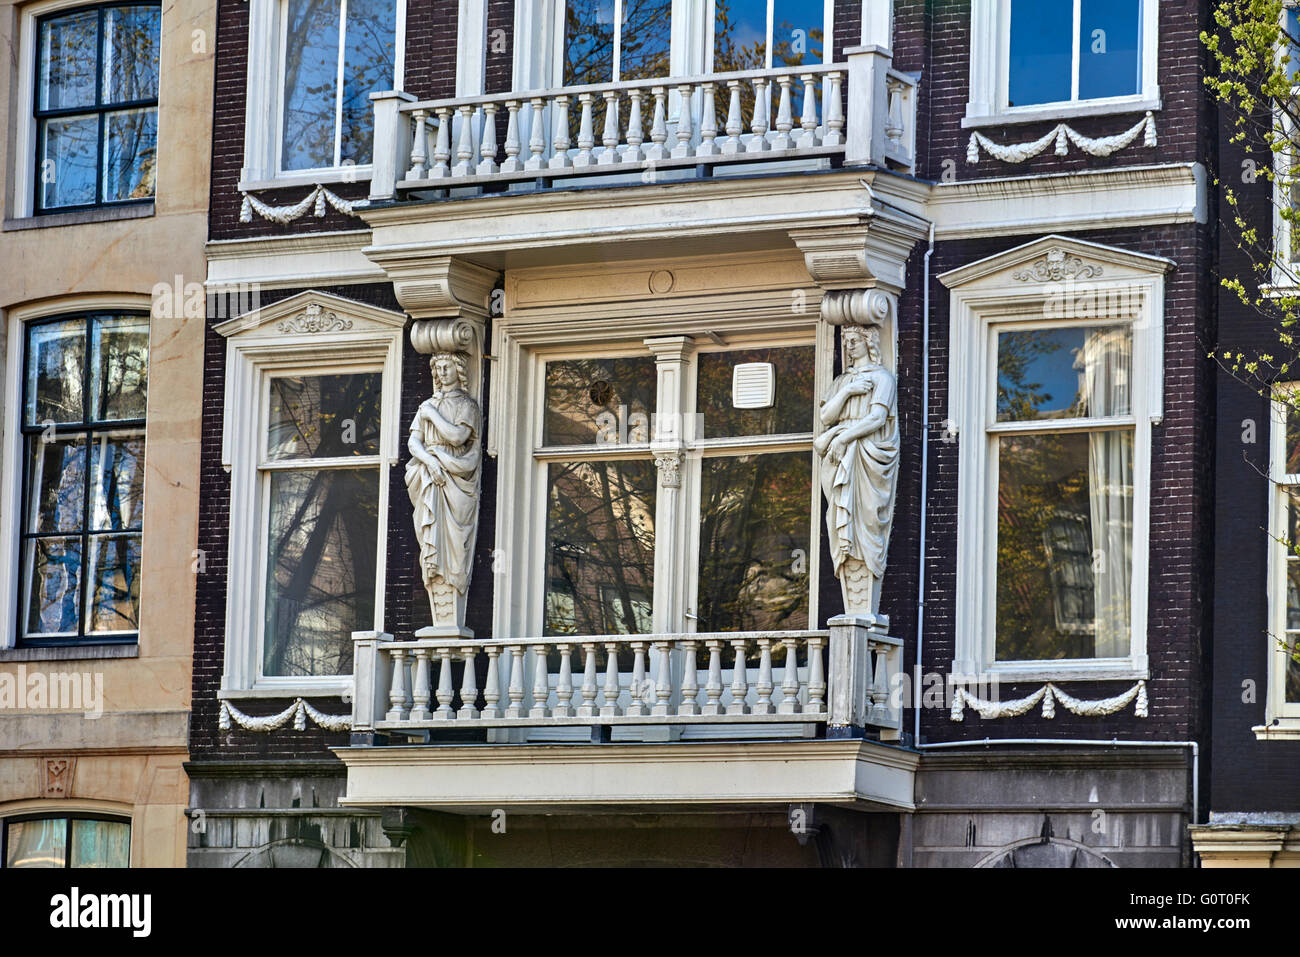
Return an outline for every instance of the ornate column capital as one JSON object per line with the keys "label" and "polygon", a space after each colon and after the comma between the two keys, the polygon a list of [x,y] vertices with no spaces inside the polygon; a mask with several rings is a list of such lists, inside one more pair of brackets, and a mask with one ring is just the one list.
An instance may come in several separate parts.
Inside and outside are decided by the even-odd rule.
{"label": "ornate column capital", "polygon": [[822,297],[820,315],[822,320],[833,326],[857,326],[878,325],[891,327],[897,316],[897,295],[880,288],[859,289],[827,291]]}

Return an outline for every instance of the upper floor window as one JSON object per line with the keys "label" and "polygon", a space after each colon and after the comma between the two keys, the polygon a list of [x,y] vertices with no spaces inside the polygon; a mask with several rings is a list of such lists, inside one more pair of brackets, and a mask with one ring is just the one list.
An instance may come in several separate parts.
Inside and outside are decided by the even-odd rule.
{"label": "upper floor window", "polygon": [[42,817],[25,816],[0,820],[0,845],[4,846],[0,859],[4,868],[124,868],[129,866],[131,829],[130,821],[76,816]]}
{"label": "upper floor window", "polygon": [[148,200],[154,196],[157,158],[157,116],[161,6],[137,3],[100,6],[53,14],[37,19],[36,75],[33,102],[36,130],[35,209],[44,212]]}
{"label": "upper floor window", "polygon": [[19,637],[23,643],[64,644],[79,641],[134,641],[138,633],[149,322],[144,316],[103,314],[29,323],[26,332],[21,429],[24,467],[19,596]]}
{"label": "upper floor window", "polygon": [[1267,723],[1275,719],[1286,720],[1288,724],[1300,724],[1300,664],[1295,657],[1300,646],[1300,546],[1300,413],[1296,406],[1300,393],[1300,382],[1277,386],[1272,404],[1270,447],[1270,474],[1273,485],[1270,505],[1269,622],[1270,661]]}

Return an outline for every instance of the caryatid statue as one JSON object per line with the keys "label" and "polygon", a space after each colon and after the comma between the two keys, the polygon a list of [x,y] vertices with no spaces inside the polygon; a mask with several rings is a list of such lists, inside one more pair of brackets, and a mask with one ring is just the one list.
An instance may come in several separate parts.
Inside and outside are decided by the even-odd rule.
{"label": "caryatid statue", "polygon": [[478,521],[482,451],[482,418],[480,406],[468,392],[467,354],[443,351],[431,355],[430,364],[433,380],[433,394],[421,404],[411,423],[408,447],[412,457],[407,465],[405,479],[413,509],[414,526],[419,544],[422,577],[432,605],[433,627],[418,634],[449,635],[470,635],[464,626],[465,600],[469,587]]}
{"label": "caryatid statue", "polygon": [[821,462],[821,484],[828,503],[826,516],[828,543],[836,576],[841,580],[846,615],[877,615],[892,520],[900,453],[895,376],[882,364],[879,325],[841,327],[843,373],[835,379],[819,413],[825,430],[813,444]]}

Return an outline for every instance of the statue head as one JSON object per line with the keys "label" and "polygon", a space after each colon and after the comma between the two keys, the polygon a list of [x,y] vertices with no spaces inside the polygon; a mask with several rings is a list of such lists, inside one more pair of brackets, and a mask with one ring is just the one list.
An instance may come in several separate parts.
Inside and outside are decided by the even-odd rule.
{"label": "statue head", "polygon": [[467,357],[463,353],[451,352],[437,352],[430,357],[430,366],[435,391],[446,391],[457,387],[463,391],[468,391]]}
{"label": "statue head", "polygon": [[880,329],[879,325],[859,326],[846,325],[841,328],[841,343],[846,365],[855,363],[865,358],[876,364],[882,363],[882,353],[880,345]]}

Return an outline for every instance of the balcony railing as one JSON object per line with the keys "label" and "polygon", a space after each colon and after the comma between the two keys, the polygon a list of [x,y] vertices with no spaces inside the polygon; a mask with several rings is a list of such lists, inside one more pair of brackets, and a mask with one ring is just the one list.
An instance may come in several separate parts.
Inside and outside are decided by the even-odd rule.
{"label": "balcony railing", "polygon": [[375,156],[370,198],[377,201],[421,191],[540,181],[543,186],[564,178],[637,174],[645,181],[647,171],[830,158],[848,164],[870,164],[912,172],[915,152],[916,77],[891,69],[888,59],[874,47],[850,50],[845,63],[567,87],[549,90],[416,102],[407,93],[373,93]]}
{"label": "balcony railing", "polygon": [[860,620],[832,619],[830,631],[584,636],[518,640],[433,639],[397,640],[376,632],[356,632],[353,733],[375,732],[421,738],[449,729],[525,729],[488,735],[491,742],[537,739],[526,729],[643,726],[669,732],[657,739],[702,733],[717,739],[747,727],[747,736],[813,736],[821,724],[833,729],[877,728],[883,740],[896,740],[900,726],[901,642]]}

